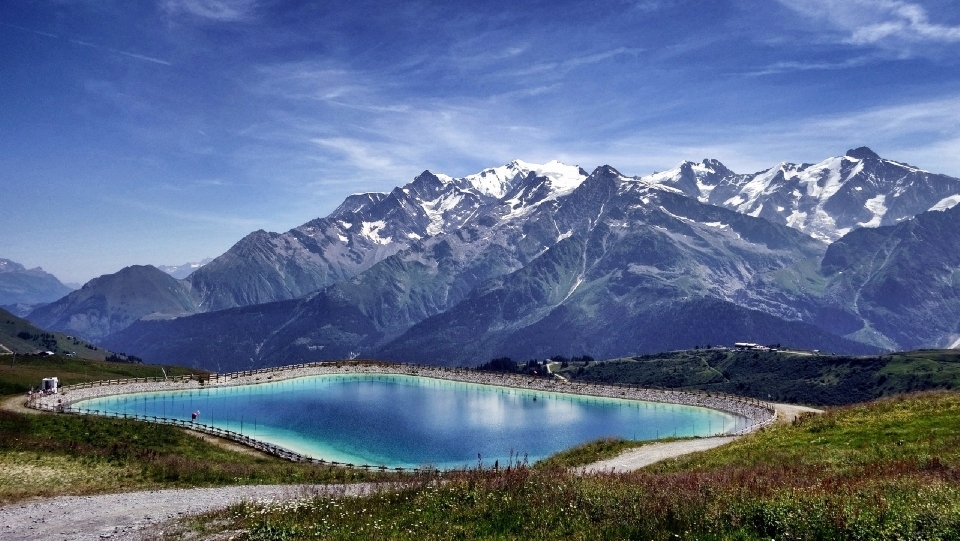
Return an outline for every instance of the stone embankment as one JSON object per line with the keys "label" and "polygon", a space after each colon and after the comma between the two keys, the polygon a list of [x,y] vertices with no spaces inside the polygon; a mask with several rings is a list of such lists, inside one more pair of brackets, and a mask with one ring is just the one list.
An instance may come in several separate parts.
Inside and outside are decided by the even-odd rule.
{"label": "stone embankment", "polygon": [[[737,415],[747,420],[745,427],[729,435],[738,435],[755,431],[774,422],[777,414],[773,405],[765,402],[724,394],[641,388],[623,385],[603,385],[461,369],[362,361],[313,363],[226,374],[183,376],[168,378],[140,378],[94,382],[63,387],[59,394],[35,396],[29,401],[28,406],[44,410],[82,413],[86,411],[78,403],[88,399],[114,395],[156,391],[197,390],[207,388],[262,384],[309,376],[359,374],[405,375],[539,391],[624,399],[704,407]],[[308,460],[293,452],[228,431],[179,419],[159,419],[154,417],[142,419],[185,427],[237,441],[292,460]]]}

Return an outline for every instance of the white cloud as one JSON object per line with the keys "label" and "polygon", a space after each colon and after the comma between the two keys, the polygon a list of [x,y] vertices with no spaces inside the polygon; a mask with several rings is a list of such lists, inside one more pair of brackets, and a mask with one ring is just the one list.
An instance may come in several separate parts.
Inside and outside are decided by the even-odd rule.
{"label": "white cloud", "polygon": [[919,5],[900,2],[876,2],[878,10],[887,12],[888,20],[855,28],[850,38],[851,43],[862,44],[872,44],[891,38],[898,38],[910,41],[928,41],[953,43],[960,42],[960,27],[934,24],[929,21],[926,11]]}
{"label": "white cloud", "polygon": [[164,6],[169,13],[185,13],[205,19],[222,22],[232,22],[246,20],[250,18],[257,4],[256,0],[166,0]]}
{"label": "white cloud", "polygon": [[783,5],[806,16],[829,23],[843,34],[843,41],[851,44],[893,47],[915,44],[947,44],[960,42],[960,26],[953,26],[932,22],[927,11],[920,3],[897,0],[777,0]]}
{"label": "white cloud", "polygon": [[960,117],[960,97],[949,97],[940,99],[874,108],[837,117],[825,118],[813,121],[811,128],[876,137],[893,137],[904,136],[921,132],[936,133],[953,132],[960,136],[960,128],[955,120]]}
{"label": "white cloud", "polygon": [[885,158],[905,162],[932,172],[960,177],[960,127],[954,120],[960,117],[960,95],[937,99],[877,107],[845,114],[816,116],[798,120],[779,119],[771,122],[736,126],[679,125],[659,127],[655,132],[637,133],[598,145],[582,145],[572,150],[578,154],[568,158],[588,169],[593,165],[610,164],[626,175],[643,175],[673,167],[682,160],[718,159],[736,172],[749,173],[768,168],[780,162],[818,162],[830,156],[841,155],[845,150],[863,145],[869,146]]}
{"label": "white cloud", "polygon": [[547,74],[552,77],[557,77],[562,76],[571,71],[580,67],[601,62],[613,57],[627,54],[632,55],[636,55],[644,50],[636,48],[619,47],[614,49],[597,53],[587,55],[572,57],[561,61],[541,63],[522,69],[504,72],[502,75],[509,76],[516,76],[539,75]]}
{"label": "white cloud", "polygon": [[757,76],[802,71],[838,70],[858,67],[867,64],[871,59],[864,57],[858,57],[839,62],[822,62],[790,61],[777,62],[746,74],[749,75]]}
{"label": "white cloud", "polygon": [[629,0],[629,4],[632,8],[645,13],[652,13],[672,6],[675,2],[667,0]]}

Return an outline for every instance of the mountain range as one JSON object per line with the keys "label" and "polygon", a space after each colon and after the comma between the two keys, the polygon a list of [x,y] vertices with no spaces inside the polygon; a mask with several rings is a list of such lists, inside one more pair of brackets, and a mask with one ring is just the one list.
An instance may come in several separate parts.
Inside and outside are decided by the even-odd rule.
{"label": "mountain range", "polygon": [[587,171],[556,162],[540,165],[518,161],[459,179],[427,171],[389,192],[350,195],[333,213],[283,233],[253,232],[217,258],[178,281],[149,266],[102,277],[29,316],[33,322],[95,338],[109,348],[134,354],[149,362],[173,362],[220,370],[359,356],[453,365],[476,364],[494,356],[534,357],[558,354],[627,355],[700,344],[757,341],[853,353],[916,347],[957,346],[959,273],[956,258],[960,180],[882,158],[863,146],[815,164],[782,164],[754,174],[735,174],[718,161],[685,162],[671,170],[640,177],[627,177],[608,165]]}
{"label": "mountain range", "polygon": [[38,305],[56,301],[69,293],[74,289],[62,283],[54,276],[44,271],[40,267],[29,269],[18,263],[7,259],[0,259],[0,306],[19,316],[25,315]]}

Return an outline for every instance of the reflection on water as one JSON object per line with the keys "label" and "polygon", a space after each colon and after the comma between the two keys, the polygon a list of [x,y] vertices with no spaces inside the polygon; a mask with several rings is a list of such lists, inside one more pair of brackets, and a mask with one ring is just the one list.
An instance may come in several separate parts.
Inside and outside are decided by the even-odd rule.
{"label": "reflection on water", "polygon": [[407,467],[430,465],[442,468],[476,466],[480,454],[485,465],[506,464],[511,456],[528,457],[531,462],[586,441],[609,436],[633,439],[651,439],[670,436],[706,436],[744,428],[745,420],[730,414],[697,407],[541,392],[400,375],[351,374],[314,376],[249,386],[223,387],[188,391],[155,392],[99,398],[78,403],[78,408],[189,420],[192,413],[199,412],[197,421],[273,443],[311,457],[347,463]]}

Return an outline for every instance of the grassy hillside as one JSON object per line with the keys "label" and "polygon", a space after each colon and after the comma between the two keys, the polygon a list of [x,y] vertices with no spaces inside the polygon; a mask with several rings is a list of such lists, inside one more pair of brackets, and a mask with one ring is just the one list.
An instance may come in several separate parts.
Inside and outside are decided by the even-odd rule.
{"label": "grassy hillside", "polygon": [[739,351],[711,349],[697,349],[583,364],[571,363],[555,371],[570,379],[583,381],[626,383],[658,387],[711,390],[783,402],[823,405],[849,404],[905,392],[938,389],[960,389],[960,350],[924,350],[876,356],[841,356],[808,352],[772,351]]}
{"label": "grassy hillside", "polygon": [[348,482],[384,477],[386,474],[294,463],[256,453],[221,448],[175,427],[126,420],[74,415],[26,414],[0,410],[0,505],[33,497],[67,494],[88,494],[143,489],[247,484]]}
{"label": "grassy hillside", "polygon": [[[178,428],[120,419],[109,419],[90,416],[20,413],[0,409],[0,505],[33,497],[67,494],[86,494],[141,489],[259,483],[341,482],[384,477],[380,474],[292,463],[245,450],[228,450],[207,442]],[[161,366],[45,357],[17,356],[15,365],[10,364],[11,356],[5,356],[0,364],[0,401],[12,399],[1,395],[21,394],[44,378],[55,374],[63,384],[131,377],[162,376]],[[167,366],[167,375],[200,373],[194,369]]]}
{"label": "grassy hillside", "polygon": [[68,358],[58,356],[42,357],[27,355],[18,355],[15,359],[12,355],[0,356],[0,396],[25,393],[32,388],[37,388],[43,378],[57,376],[62,386],[91,381],[141,377],[162,377],[165,369],[167,376],[206,373],[205,371],[183,367],[150,365],[136,363],[114,362]]}
{"label": "grassy hillside", "polygon": [[803,417],[791,425],[778,425],[722,448],[661,463],[632,474],[577,477],[562,469],[534,469],[525,467],[445,475],[394,493],[347,499],[318,498],[295,505],[242,504],[184,526],[210,534],[225,530],[246,532],[235,538],[249,540],[340,539],[647,539],[747,540],[776,539],[959,539],[960,530],[960,395],[951,391],[888,398],[874,403],[832,409],[822,416]]}
{"label": "grassy hillside", "polygon": [[86,341],[64,333],[47,331],[36,326],[24,319],[18,317],[5,310],[0,309],[0,352],[0,362],[5,360],[3,354],[10,352],[21,354],[29,354],[38,351],[51,351],[62,355],[73,354],[78,358],[87,359],[103,360],[112,353]]}

